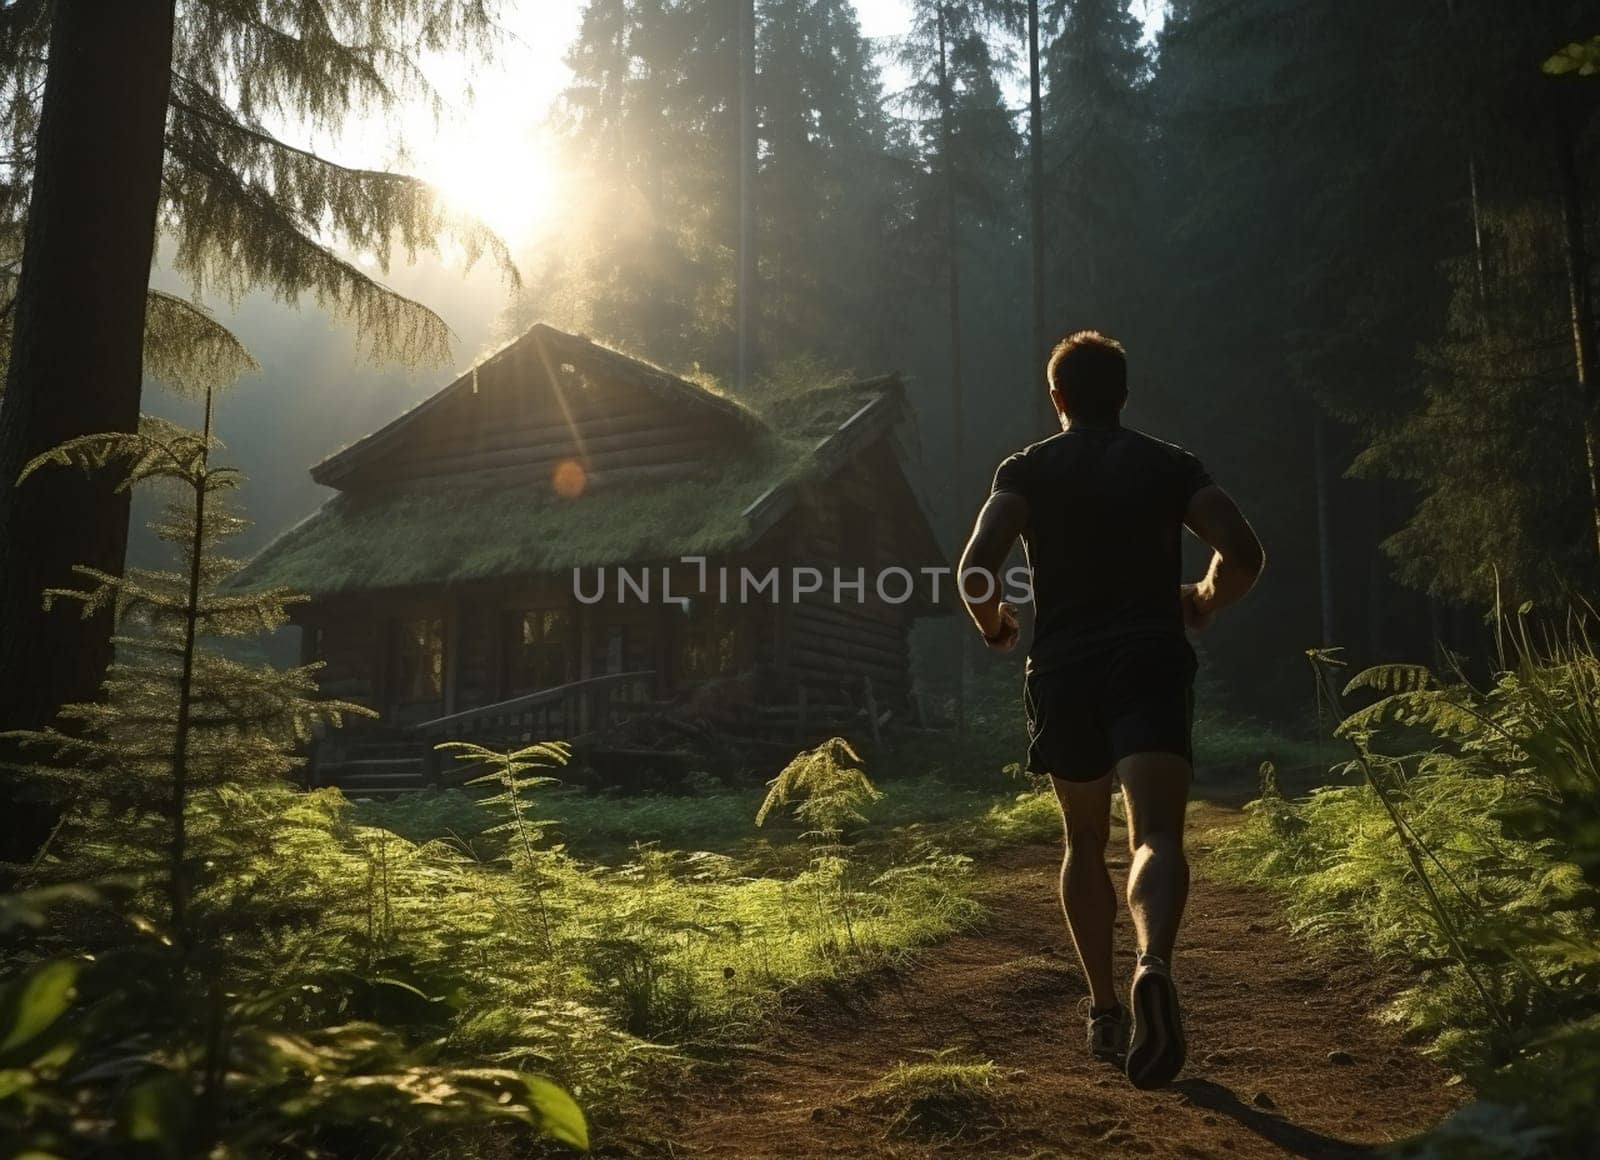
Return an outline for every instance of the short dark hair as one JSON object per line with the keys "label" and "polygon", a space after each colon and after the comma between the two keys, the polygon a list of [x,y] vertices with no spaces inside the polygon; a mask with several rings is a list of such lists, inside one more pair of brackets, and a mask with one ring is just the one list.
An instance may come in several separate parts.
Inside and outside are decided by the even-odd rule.
{"label": "short dark hair", "polygon": [[1119,342],[1095,330],[1079,330],[1062,339],[1053,350],[1047,372],[1049,384],[1059,392],[1068,418],[1095,421],[1102,421],[1116,418],[1128,398],[1126,351]]}

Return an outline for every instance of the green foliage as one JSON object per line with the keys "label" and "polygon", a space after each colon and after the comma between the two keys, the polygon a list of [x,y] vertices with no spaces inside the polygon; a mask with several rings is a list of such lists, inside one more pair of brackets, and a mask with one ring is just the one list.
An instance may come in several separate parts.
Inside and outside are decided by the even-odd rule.
{"label": "green foliage", "polygon": [[957,1138],[972,1131],[993,1127],[997,1119],[994,1087],[1007,1074],[993,1061],[966,1058],[952,1048],[935,1052],[930,1059],[913,1063],[899,1062],[858,1097],[861,1104],[888,1118],[890,1131],[903,1136]]}
{"label": "green foliage", "polygon": [[[649,353],[675,366],[727,374],[735,365],[734,300],[739,236],[739,39],[734,10],[713,0],[588,0],[568,61],[573,75],[556,117],[565,138],[563,164],[588,178],[587,194],[563,226],[564,249],[536,270],[525,310]],[[760,257],[750,314],[755,349],[773,364],[802,353],[834,366],[881,365],[883,303],[895,293],[895,268],[886,256],[886,236],[893,231],[899,163],[891,151],[892,119],[886,114],[877,66],[851,3],[835,0],[796,5],[783,0],[756,0],[756,85],[750,99],[760,144],[752,201]]]}
{"label": "green foliage", "polygon": [[[425,992],[457,995],[450,1045],[506,1063],[528,1062],[570,1086],[593,1116],[608,1120],[643,1083],[676,1071],[686,1051],[700,1052],[748,1040],[774,1009],[779,996],[796,988],[839,982],[902,959],[908,950],[970,925],[978,918],[967,859],[932,846],[930,834],[960,838],[951,827],[907,825],[916,820],[943,820],[971,809],[974,796],[932,783],[916,782],[880,801],[870,837],[858,826],[853,844],[787,841],[797,833],[769,814],[764,828],[779,830],[774,843],[751,841],[750,819],[762,799],[753,790],[643,799],[585,795],[551,786],[526,786],[513,803],[505,785],[543,777],[539,766],[507,774],[527,760],[560,762],[558,751],[497,755],[480,750],[457,750],[485,764],[476,798],[464,791],[356,806],[357,815],[443,839],[416,844],[361,827],[357,831],[370,849],[373,922],[394,947],[432,963]],[[558,840],[570,836],[607,861],[603,866],[580,861]],[[710,839],[724,854],[672,849]],[[860,803],[847,771],[837,791]],[[653,833],[663,845],[638,843],[641,829]],[[459,980],[456,964],[473,965]]]}
{"label": "green foliage", "polygon": [[796,756],[769,784],[769,791],[754,819],[759,828],[777,808],[794,803],[795,818],[809,829],[801,836],[815,840],[810,870],[796,881],[797,888],[809,900],[827,946],[836,946],[831,926],[834,913],[843,921],[845,940],[852,952],[857,952],[857,917],[871,897],[861,890],[857,868],[842,841],[847,827],[868,821],[862,810],[883,797],[859,765],[861,758],[845,739],[836,736]]}
{"label": "green foliage", "polygon": [[[381,118],[411,100],[443,108],[420,66],[425,53],[490,51],[499,40],[493,0],[345,0],[308,6],[272,4],[262,0],[183,0],[178,4],[159,221],[171,263],[197,297],[215,293],[236,301],[249,289],[264,288],[286,302],[305,295],[350,321],[373,357],[439,363],[448,358],[452,333],[437,313],[391,290],[346,254],[370,254],[385,273],[395,252],[411,258],[452,238],[467,265],[489,252],[512,283],[518,278],[504,246],[478,223],[451,212],[425,183],[402,174],[337,163],[281,129],[293,124],[318,135],[338,132],[347,117]],[[13,294],[32,177],[31,162],[48,51],[50,4],[11,5],[0,18],[0,132],[12,162],[0,190],[0,293]],[[217,385],[238,371],[243,351],[218,324],[169,295],[150,294],[145,355],[150,373],[170,383]],[[9,352],[9,316],[0,327],[0,352]]]}
{"label": "green foliage", "polygon": [[[1573,387],[1570,304],[1558,288],[1564,267],[1564,227],[1541,190],[1520,200],[1501,199],[1479,210],[1480,227],[1499,241],[1487,256],[1449,262],[1448,305],[1439,335],[1417,358],[1417,406],[1376,426],[1350,469],[1362,478],[1395,480],[1415,488],[1419,497],[1409,516],[1384,544],[1404,582],[1436,596],[1487,605],[1499,598],[1562,601],[1574,585],[1585,586],[1595,574],[1592,502],[1582,435],[1585,401]],[[1495,308],[1485,311],[1484,294],[1494,294]]]}
{"label": "green foliage", "polygon": [[1575,42],[1567,45],[1544,61],[1541,67],[1544,73],[1551,76],[1565,76],[1575,74],[1581,77],[1590,77],[1600,71],[1600,35],[1585,42]]}
{"label": "green foliage", "polygon": [[[801,827],[773,813],[756,836],[749,824],[766,795],[759,789],[715,788],[690,795],[594,793],[570,788],[553,788],[539,797],[538,813],[550,821],[545,836],[584,861],[614,865],[632,860],[639,845],[725,853],[764,872],[787,863],[783,845]],[[1060,818],[1048,785],[1024,787],[1018,767],[1013,775],[955,782],[933,775],[899,777],[879,784],[885,796],[872,806],[869,823],[852,831],[855,846],[892,844],[908,833],[927,836],[946,849],[969,850],[1023,842],[1052,840],[1059,836]],[[386,829],[419,845],[438,839],[491,861],[504,855],[504,834],[486,836],[498,820],[479,807],[477,795],[456,788],[400,796],[389,801],[361,800],[352,804],[352,815],[365,825]]]}
{"label": "green foliage", "polygon": [[960,830],[967,835],[961,843],[964,848],[978,848],[1053,841],[1062,837],[1062,818],[1058,801],[1046,778],[1040,777],[1030,789],[1019,793],[1007,801],[992,806]]}
{"label": "green foliage", "polygon": [[[1230,873],[1282,892],[1296,927],[1311,933],[1355,937],[1379,956],[1415,965],[1416,979],[1395,1002],[1393,1016],[1429,1038],[1432,1050],[1471,1073],[1485,1097],[1504,1105],[1497,1135],[1478,1144],[1481,1155],[1515,1155],[1529,1141],[1549,1143],[1551,1122],[1564,1140],[1588,1138],[1596,1127],[1589,1093],[1600,1050],[1594,997],[1600,973],[1600,943],[1595,937],[1600,875],[1600,662],[1579,629],[1536,649],[1525,617],[1503,626],[1508,665],[1487,688],[1475,688],[1456,672],[1448,682],[1412,664],[1365,671],[1347,684],[1346,692],[1376,694],[1378,700],[1348,715],[1338,732],[1354,744],[1365,785],[1320,790],[1304,801],[1285,801],[1264,770],[1264,791],[1243,827],[1222,837],[1216,857]],[[1379,747],[1398,725],[1402,736],[1423,736],[1426,749],[1392,756]],[[1447,1125],[1442,1141],[1459,1136],[1463,1125]]]}
{"label": "green foliage", "polygon": [[300,742],[357,708],[314,700],[313,670],[246,665],[226,657],[212,642],[255,635],[285,623],[286,593],[226,594],[217,585],[236,566],[213,549],[241,523],[221,505],[237,474],[211,463],[209,394],[206,429],[198,435],[152,420],[137,433],[76,439],[28,466],[119,466],[128,485],[160,481],[177,495],[158,531],[178,560],[173,570],[131,570],[122,578],[84,569],[86,587],[50,595],[115,612],[117,652],[100,701],[64,708],[61,728],[11,734],[33,761],[20,773],[59,806],[61,822],[33,865],[18,868],[31,889],[7,899],[0,915],[28,936],[7,951],[0,1001],[0,1133],[22,1146],[60,1157],[373,1154],[519,1127],[583,1148],[588,1137],[584,1117],[565,1091],[519,1068],[465,1063],[440,1040],[449,989],[422,990],[460,972],[397,940],[396,878],[385,834],[341,833],[338,795],[300,795],[289,783]]}
{"label": "green foliage", "polygon": [[529,771],[558,768],[570,761],[571,747],[561,742],[538,743],[505,754],[468,742],[445,742],[436,747],[442,751],[453,752],[457,759],[471,766],[485,766],[489,770],[465,782],[467,786],[493,784],[500,791],[477,802],[482,809],[504,811],[507,821],[482,831],[487,835],[505,834],[513,839],[515,856],[530,860],[549,822],[532,820],[527,816],[533,802],[524,796],[533,790],[558,785],[559,779],[545,774],[529,775]]}
{"label": "green foliage", "polygon": [[198,304],[151,289],[147,294],[144,352],[144,371],[178,393],[192,397],[203,396],[206,391],[224,389],[244,374],[259,369],[259,365],[234,335]]}
{"label": "green foliage", "polygon": [[1044,44],[1044,154],[1046,174],[1048,317],[1083,320],[1135,344],[1149,331],[1150,248],[1143,226],[1154,210],[1156,168],[1151,162],[1151,93],[1146,80],[1152,61],[1140,20],[1124,0],[1044,0],[1040,15]]}
{"label": "green foliage", "polygon": [[848,825],[863,823],[868,819],[861,811],[882,796],[860,767],[861,758],[845,738],[836,737],[798,755],[769,783],[769,793],[756,814],[756,825],[761,826],[775,809],[796,801],[795,816],[826,841],[836,841]]}

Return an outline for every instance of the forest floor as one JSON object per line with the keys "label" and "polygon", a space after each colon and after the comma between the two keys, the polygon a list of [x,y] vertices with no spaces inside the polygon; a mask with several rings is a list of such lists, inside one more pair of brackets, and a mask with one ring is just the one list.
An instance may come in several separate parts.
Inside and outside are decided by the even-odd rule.
{"label": "forest floor", "polygon": [[[649,1141],[635,1141],[636,1154],[680,1158],[983,1157],[1178,1156],[1185,1157],[1346,1156],[1426,1130],[1471,1094],[1374,1016],[1400,983],[1367,958],[1290,936],[1265,893],[1219,881],[1206,872],[1204,830],[1240,817],[1231,804],[1198,805],[1191,820],[1194,883],[1176,966],[1190,1045],[1188,1065],[1176,1083],[1158,1092],[1136,1091],[1116,1068],[1088,1058],[1079,1003],[1086,993],[1055,897],[1060,851],[1054,844],[1012,848],[979,859],[988,921],[979,929],[927,949],[909,966],[877,977],[850,993],[805,996],[760,1041],[734,1054],[651,1108]],[[941,1052],[998,1065],[993,1084],[957,1116],[959,1135],[897,1131],[895,1111],[864,1093],[899,1063],[927,1062]],[[1129,923],[1119,918],[1120,974],[1126,979],[1131,959]],[[1114,872],[1120,890],[1128,862],[1120,830],[1113,833]]]}

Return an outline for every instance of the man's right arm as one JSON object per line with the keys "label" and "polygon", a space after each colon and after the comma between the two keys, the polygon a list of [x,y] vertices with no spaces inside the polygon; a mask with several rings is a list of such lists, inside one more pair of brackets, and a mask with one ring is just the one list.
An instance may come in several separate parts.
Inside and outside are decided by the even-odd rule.
{"label": "man's right arm", "polygon": [[1206,576],[1197,584],[1185,586],[1185,616],[1191,628],[1204,628],[1217,612],[1241,600],[1255,584],[1264,566],[1264,552],[1257,536],[1230,496],[1221,487],[1211,484],[1199,489],[1190,499],[1185,516],[1185,526],[1203,542],[1213,549],[1214,554]]}

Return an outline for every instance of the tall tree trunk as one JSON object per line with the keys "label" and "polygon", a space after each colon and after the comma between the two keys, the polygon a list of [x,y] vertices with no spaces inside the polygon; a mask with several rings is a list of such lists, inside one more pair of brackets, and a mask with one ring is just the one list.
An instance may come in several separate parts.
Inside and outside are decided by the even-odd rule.
{"label": "tall tree trunk", "polygon": [[1044,232],[1044,158],[1040,58],[1039,0],[1028,0],[1029,73],[1030,94],[1029,105],[1030,130],[1029,143],[1031,170],[1030,193],[1032,267],[1032,338],[1034,361],[1028,380],[1032,391],[1032,404],[1026,413],[1037,416],[1040,436],[1055,426],[1053,406],[1042,381],[1047,350],[1045,313],[1046,251]]}
{"label": "tall tree trunk", "polygon": [[[108,476],[51,471],[18,486],[18,476],[27,461],[72,437],[102,431],[134,431],[139,415],[145,309],[161,180],[174,25],[174,0],[55,0],[19,288],[14,306],[14,337],[5,396],[0,405],[0,729],[46,725],[63,703],[94,699],[111,655],[109,614],[84,619],[72,605],[41,611],[43,590],[68,583],[76,563],[120,574],[127,541],[129,497],[115,494]],[[23,862],[37,849],[49,826],[48,810],[12,808],[6,814],[0,857]]]}
{"label": "tall tree trunk", "polygon": [[1480,326],[1487,328],[1488,312],[1488,278],[1484,246],[1484,232],[1480,192],[1479,171],[1476,155],[1469,151],[1468,158],[1468,183],[1473,234],[1475,273],[1475,287]]}
{"label": "tall tree trunk", "polygon": [[1332,524],[1332,502],[1326,431],[1327,421],[1319,411],[1313,416],[1313,466],[1315,481],[1315,500],[1317,524],[1320,598],[1320,627],[1323,647],[1334,647],[1336,643],[1334,609],[1335,583]]}
{"label": "tall tree trunk", "polygon": [[739,229],[737,285],[737,344],[737,382],[740,392],[749,387],[752,371],[754,314],[752,301],[756,283],[755,233],[753,203],[757,166],[757,119],[755,105],[756,39],[755,0],[736,0],[739,4],[739,90],[740,112]]}
{"label": "tall tree trunk", "polygon": [[[953,144],[954,132],[952,91],[949,76],[946,5],[942,0],[938,8],[938,78],[941,121],[941,147],[944,165],[944,190],[945,242],[947,272],[952,436],[950,474],[953,495],[952,515],[958,552],[964,530],[961,498],[964,493],[964,431],[961,326],[959,238]],[[964,732],[968,634],[963,623],[957,630],[961,632],[956,691],[956,722],[958,731]]]}
{"label": "tall tree trunk", "polygon": [[[1466,145],[1467,179],[1473,238],[1475,289],[1480,326],[1486,325],[1488,312],[1487,289],[1488,284],[1480,194],[1479,167],[1472,132],[1469,127]],[[1451,31],[1451,42],[1455,43],[1455,0],[1446,0],[1447,25]]]}
{"label": "tall tree trunk", "polygon": [[1594,514],[1597,552],[1600,552],[1600,412],[1600,401],[1594,385],[1596,350],[1590,283],[1590,260],[1587,246],[1585,206],[1573,135],[1566,108],[1556,99],[1557,158],[1565,239],[1565,253],[1576,382],[1582,407],[1585,448]]}
{"label": "tall tree trunk", "polygon": [[1388,531],[1388,504],[1381,484],[1372,490],[1369,505],[1371,528],[1368,551],[1367,636],[1367,650],[1370,663],[1378,663],[1383,659],[1388,645],[1386,595],[1387,576],[1381,544]]}

